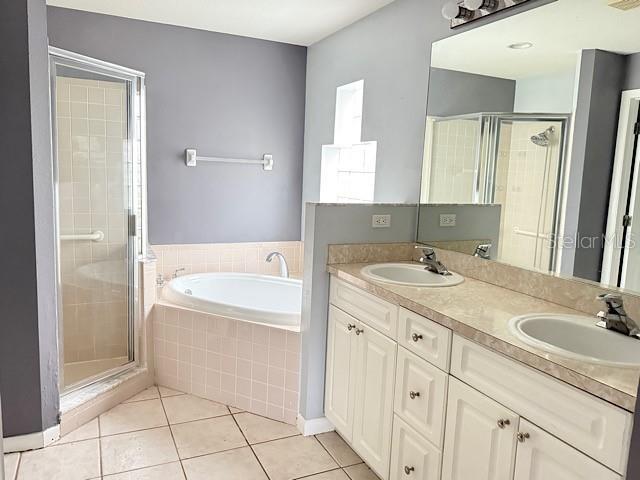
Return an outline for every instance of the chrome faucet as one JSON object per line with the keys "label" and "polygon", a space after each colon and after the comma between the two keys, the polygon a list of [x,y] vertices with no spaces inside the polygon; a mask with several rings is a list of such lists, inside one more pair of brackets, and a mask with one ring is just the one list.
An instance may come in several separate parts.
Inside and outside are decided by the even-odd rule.
{"label": "chrome faucet", "polygon": [[490,251],[492,247],[492,246],[491,242],[486,244],[479,244],[476,248],[473,256],[487,260],[491,260]]}
{"label": "chrome faucet", "polygon": [[183,273],[186,272],[186,268],[178,268],[173,272],[172,277],[174,279],[178,278],[182,272]]}
{"label": "chrome faucet", "polygon": [[607,309],[598,313],[597,317],[601,319],[597,325],[603,328],[617,332],[628,336],[635,337],[640,339],[640,329],[633,319],[628,316],[624,308],[622,295],[610,293],[598,295],[597,299],[605,302]]}
{"label": "chrome faucet", "polygon": [[272,252],[267,256],[266,261],[267,263],[271,263],[274,258],[278,258],[280,263],[280,276],[284,278],[289,278],[289,271],[287,263],[285,258],[283,254],[279,252]]}
{"label": "chrome faucet", "polygon": [[424,246],[416,246],[415,248],[422,250],[422,255],[419,259],[418,262],[425,265],[425,270],[427,270],[437,274],[447,276],[451,274],[443,263],[437,260],[436,252],[433,248]]}

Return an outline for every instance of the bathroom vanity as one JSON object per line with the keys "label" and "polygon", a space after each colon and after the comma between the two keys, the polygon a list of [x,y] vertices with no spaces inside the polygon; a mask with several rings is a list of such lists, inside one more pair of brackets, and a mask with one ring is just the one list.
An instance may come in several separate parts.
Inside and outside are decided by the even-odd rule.
{"label": "bathroom vanity", "polygon": [[[614,388],[609,388],[594,377],[589,383],[589,371],[597,372],[598,368],[586,365],[583,373],[572,375],[567,363],[517,343],[509,346],[508,335],[493,335],[504,330],[505,316],[521,314],[525,308],[566,313],[569,309],[469,278],[459,287],[440,289],[402,287],[369,282],[360,273],[362,265],[329,265],[331,276],[325,395],[325,414],[339,433],[382,479],[503,480],[618,480],[625,476],[633,421],[632,404]],[[476,297],[489,291],[504,297],[500,309],[495,308],[496,298],[478,306]],[[495,321],[480,326],[481,321],[492,309],[497,311]],[[468,298],[467,309],[451,301],[456,295]],[[448,315],[441,315],[442,305],[448,305]],[[464,316],[478,316],[476,325]],[[605,368],[599,374],[609,375]]]}

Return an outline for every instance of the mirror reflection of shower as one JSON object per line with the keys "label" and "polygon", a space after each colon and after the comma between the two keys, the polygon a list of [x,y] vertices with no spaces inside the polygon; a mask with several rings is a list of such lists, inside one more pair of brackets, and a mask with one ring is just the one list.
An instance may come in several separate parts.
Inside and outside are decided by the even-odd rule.
{"label": "mirror reflection of shower", "polygon": [[517,266],[544,271],[555,270],[556,250],[552,240],[558,230],[561,189],[561,179],[569,115],[556,114],[477,113],[447,117],[429,117],[427,124],[423,189],[420,202],[435,204],[497,204],[501,206],[501,218],[498,244],[494,245],[497,259]]}

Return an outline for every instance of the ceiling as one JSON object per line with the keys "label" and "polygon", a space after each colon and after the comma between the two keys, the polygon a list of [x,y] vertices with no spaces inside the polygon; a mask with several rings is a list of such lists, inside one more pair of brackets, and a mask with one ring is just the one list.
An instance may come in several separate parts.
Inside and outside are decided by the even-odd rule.
{"label": "ceiling", "polygon": [[[618,10],[608,6],[608,0],[558,0],[558,1],[446,39],[433,44],[432,66],[442,68],[512,79],[518,79],[531,76],[563,72],[575,69],[579,52],[583,49],[599,49],[626,54],[640,52],[640,36],[638,30],[640,23],[640,8],[627,11]],[[530,42],[534,44],[532,48],[524,50],[509,49],[508,45],[522,42]]]}
{"label": "ceiling", "polygon": [[62,7],[186,27],[238,35],[306,46],[310,45],[349,25],[388,4],[394,0],[135,0],[47,0],[48,5]]}

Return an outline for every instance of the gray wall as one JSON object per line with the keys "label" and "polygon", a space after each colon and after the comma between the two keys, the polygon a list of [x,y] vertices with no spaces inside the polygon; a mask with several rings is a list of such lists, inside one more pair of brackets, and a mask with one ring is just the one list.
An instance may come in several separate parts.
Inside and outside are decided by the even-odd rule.
{"label": "gray wall", "polygon": [[58,385],[57,320],[53,191],[49,110],[46,8],[44,0],[0,0],[0,71],[11,73],[0,76],[0,150],[0,204],[2,219],[0,231],[0,335],[0,382],[4,435],[11,436],[38,432],[56,425],[59,401]]}
{"label": "gray wall", "polygon": [[550,0],[532,0],[518,8],[508,10],[454,31],[450,30],[447,22],[442,18],[441,9],[444,1],[414,0],[396,0],[391,4],[309,48],[308,57],[303,201],[315,201],[319,200],[321,146],[333,142],[336,87],[361,79],[365,80],[363,120],[363,140],[378,141],[376,186],[375,197],[376,202],[417,202],[419,198],[427,97],[427,87],[432,43],[437,40],[554,1]]}
{"label": "gray wall", "polygon": [[640,53],[636,53],[627,57],[627,71],[625,81],[624,90],[640,89]]}
{"label": "gray wall", "polygon": [[469,113],[488,112],[513,112],[516,87],[516,82],[512,80],[444,69],[431,68],[429,78],[427,111],[430,116],[451,116]]}
{"label": "gray wall", "polygon": [[[235,242],[300,240],[301,196],[305,87],[306,49],[302,47],[77,11],[50,7],[48,11],[50,41],[52,45],[143,71],[147,74],[147,106],[149,237],[152,244]],[[193,168],[184,166],[184,150],[189,147],[197,148],[201,155],[260,158],[266,153],[274,154],[275,166],[273,172],[265,172],[260,167],[206,164]]]}
{"label": "gray wall", "polygon": [[[316,419],[324,416],[324,390],[327,323],[329,291],[329,276],[326,270],[328,249],[329,244],[411,242],[415,241],[416,223],[416,205],[337,205],[306,204],[305,218],[303,300],[301,329],[302,333],[300,414],[306,419]],[[391,214],[391,229],[371,228],[372,214]]]}
{"label": "gray wall", "polygon": [[[501,215],[501,205],[472,205],[420,204],[418,218],[417,241],[427,243],[432,242],[478,240],[490,240],[492,245],[490,254],[495,255],[499,250],[499,239]],[[440,214],[456,214],[456,225],[452,227],[440,227]]]}
{"label": "gray wall", "polygon": [[624,86],[627,57],[599,50],[585,50],[582,55],[576,114],[574,120],[575,126],[572,155],[572,175],[577,174],[582,163],[580,175],[575,177],[576,182],[581,181],[581,188],[577,229],[579,238],[593,238],[595,242],[591,247],[575,249],[574,276],[595,281],[600,281],[603,250],[602,236],[606,229],[611,179],[614,159],[620,101],[620,93]]}

